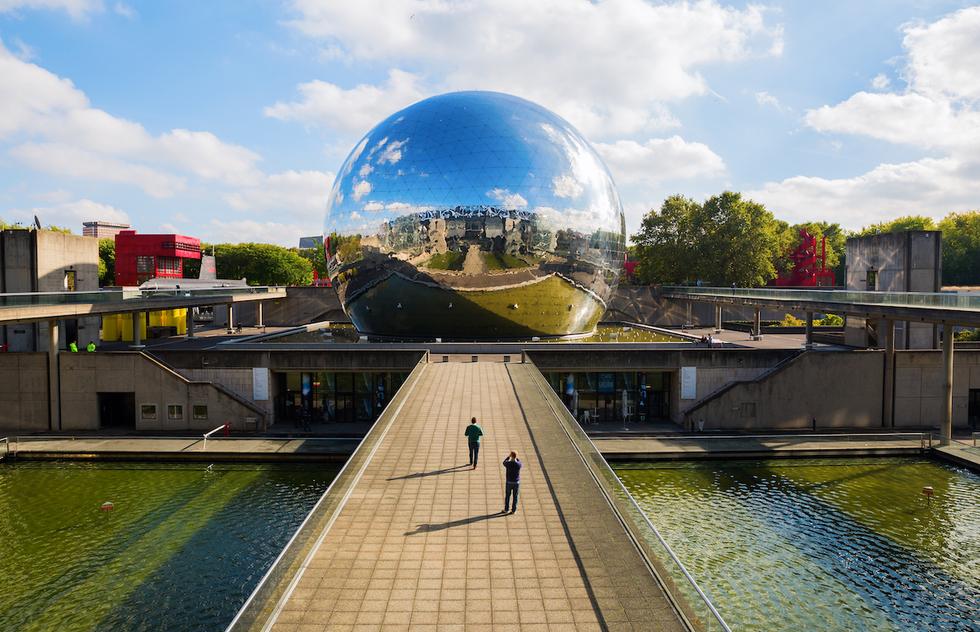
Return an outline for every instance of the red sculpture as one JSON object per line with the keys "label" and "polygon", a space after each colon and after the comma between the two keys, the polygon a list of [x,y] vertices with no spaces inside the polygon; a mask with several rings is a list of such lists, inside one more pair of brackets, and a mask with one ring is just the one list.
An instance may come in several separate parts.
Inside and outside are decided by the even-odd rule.
{"label": "red sculpture", "polygon": [[826,236],[822,240],[819,270],[817,267],[816,238],[804,229],[800,229],[801,244],[787,256],[793,263],[793,267],[788,273],[780,274],[772,284],[776,286],[792,287],[835,286],[835,276],[833,271],[826,268]]}

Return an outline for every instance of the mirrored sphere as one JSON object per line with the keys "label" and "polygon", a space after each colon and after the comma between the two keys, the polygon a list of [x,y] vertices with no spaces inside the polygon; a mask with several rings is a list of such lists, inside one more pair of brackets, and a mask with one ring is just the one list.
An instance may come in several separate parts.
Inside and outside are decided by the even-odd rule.
{"label": "mirrored sphere", "polygon": [[367,133],[351,152],[339,172],[329,196],[324,227],[329,274],[348,316],[362,334],[403,338],[484,339],[563,336],[593,332],[618,281],[625,245],[625,226],[621,202],[607,168],[585,138],[566,121],[534,103],[506,94],[476,91],[451,93],[426,99],[393,114]]}

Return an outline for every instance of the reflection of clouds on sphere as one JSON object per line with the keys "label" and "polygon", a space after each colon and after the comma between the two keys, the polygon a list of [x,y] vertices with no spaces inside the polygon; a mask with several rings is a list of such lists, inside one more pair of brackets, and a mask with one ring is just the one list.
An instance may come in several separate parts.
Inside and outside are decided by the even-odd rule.
{"label": "reflection of clouds on sphere", "polygon": [[[441,302],[441,292],[461,295],[446,304],[471,305],[470,319],[483,312],[491,322],[482,324],[483,337],[531,334],[556,335],[586,331],[593,328],[618,280],[625,241],[623,211],[609,172],[591,146],[571,125],[548,110],[520,98],[493,92],[459,92],[428,98],[388,117],[357,143],[340,170],[329,196],[323,233],[360,236],[359,251],[348,248],[331,262],[331,272],[348,314],[362,332],[381,333],[375,314],[386,310],[388,298],[401,295],[399,313],[419,314],[404,306],[413,294]],[[383,328],[429,335],[470,335],[454,318],[428,330],[418,320],[400,326],[385,321]],[[505,295],[513,299],[508,312],[500,313],[495,303]],[[526,306],[538,312],[516,314]]]}
{"label": "reflection of clouds on sphere", "polygon": [[354,148],[337,176],[327,207],[325,232],[375,234],[381,223],[414,211],[485,205],[567,216],[568,226],[586,234],[597,229],[620,232],[622,208],[606,167],[587,141],[567,122],[542,107],[513,96],[488,92],[459,92],[428,98],[388,117],[368,133]]}

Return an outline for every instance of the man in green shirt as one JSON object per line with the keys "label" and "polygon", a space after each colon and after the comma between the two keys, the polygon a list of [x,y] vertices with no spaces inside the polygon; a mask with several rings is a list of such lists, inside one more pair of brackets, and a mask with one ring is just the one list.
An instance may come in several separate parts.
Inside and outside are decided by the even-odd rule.
{"label": "man in green shirt", "polygon": [[474,470],[477,465],[481,438],[484,433],[482,429],[477,423],[477,419],[473,417],[469,426],[466,427],[464,434],[468,441],[470,464]]}

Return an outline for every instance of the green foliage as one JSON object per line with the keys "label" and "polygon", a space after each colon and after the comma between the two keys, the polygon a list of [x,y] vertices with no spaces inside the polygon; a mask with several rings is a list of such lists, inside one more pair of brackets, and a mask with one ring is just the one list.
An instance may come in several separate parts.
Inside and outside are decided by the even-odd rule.
{"label": "green foliage", "polygon": [[685,283],[701,279],[716,285],[760,286],[776,276],[775,261],[784,254],[787,224],[776,220],[763,205],[743,198],[739,193],[725,192],[707,200],[702,204],[679,195],[667,198],[659,211],[652,211],[644,217],[640,231],[632,237],[638,259],[637,276],[644,283]]}
{"label": "green foliage", "polygon": [[954,339],[957,342],[980,342],[980,329],[966,329],[955,332]]}
{"label": "green foliage", "polygon": [[240,244],[219,244],[214,246],[218,278],[235,279],[246,278],[251,285],[292,285],[296,286],[309,285],[312,281],[312,270],[310,262],[288,248],[270,244],[258,243],[244,243]]}
{"label": "green foliage", "polygon": [[335,246],[333,235],[331,239],[331,248],[342,263],[351,263],[363,258],[361,239],[361,235],[354,235],[352,236],[337,236],[337,242]]}
{"label": "green foliage", "polygon": [[860,237],[879,234],[894,233],[918,230],[936,230],[936,225],[933,219],[927,216],[915,215],[901,216],[891,221],[871,225],[863,228],[852,235]]}
{"label": "green foliage", "polygon": [[938,223],[938,227],[942,232],[942,251],[943,283],[950,285],[980,285],[980,211],[968,211],[960,213],[950,213]]}
{"label": "green foliage", "polygon": [[99,276],[99,283],[100,287],[115,284],[115,242],[114,238],[103,238],[99,240],[99,260],[98,264]]}
{"label": "green foliage", "polygon": [[[0,219],[0,230],[35,230],[33,224],[23,225],[18,222],[12,224]],[[48,225],[43,227],[43,230],[67,234],[73,234],[71,229],[55,225]]]}
{"label": "green foliage", "polygon": [[835,314],[825,314],[823,318],[814,321],[814,326],[831,327],[842,327],[844,324],[844,318]]}
{"label": "green foliage", "polygon": [[780,272],[788,272],[792,266],[792,262],[784,255],[793,251],[801,244],[802,240],[799,234],[800,229],[804,229],[816,238],[816,253],[819,260],[822,250],[822,237],[827,236],[827,245],[826,252],[827,258],[826,265],[828,269],[834,270],[837,284],[844,285],[844,274],[847,232],[837,223],[819,222],[804,222],[790,226],[780,221],[786,228],[782,235],[783,255],[777,262],[777,267]]}
{"label": "green foliage", "polygon": [[786,327],[801,327],[806,325],[805,321],[796,317],[791,314],[787,313],[781,321],[779,321],[779,326]]}
{"label": "green foliage", "polygon": [[313,248],[308,249],[296,250],[297,254],[310,262],[312,269],[316,271],[319,278],[326,278],[328,275],[326,261],[324,255],[324,245],[322,241],[318,241],[317,245]]}
{"label": "green foliage", "polygon": [[465,254],[460,252],[450,251],[449,252],[432,255],[425,265],[430,269],[443,270],[452,270],[457,271],[462,269],[465,258]]}

